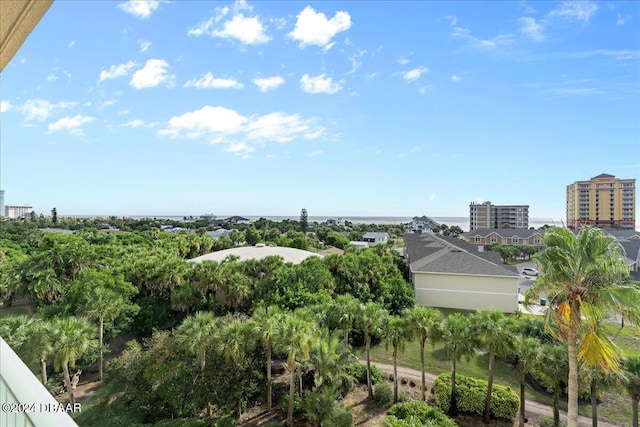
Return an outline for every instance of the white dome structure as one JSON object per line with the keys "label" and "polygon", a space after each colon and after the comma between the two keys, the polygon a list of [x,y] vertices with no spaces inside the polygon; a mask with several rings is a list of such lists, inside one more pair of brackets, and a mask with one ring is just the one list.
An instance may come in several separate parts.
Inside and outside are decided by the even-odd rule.
{"label": "white dome structure", "polygon": [[237,256],[241,261],[250,260],[259,260],[271,256],[279,256],[287,263],[299,264],[306,259],[313,256],[322,256],[320,254],[294,248],[274,246],[266,246],[263,244],[258,244],[254,246],[238,247],[214,252],[191,259],[192,262],[201,262],[207,260],[221,262],[230,256]]}

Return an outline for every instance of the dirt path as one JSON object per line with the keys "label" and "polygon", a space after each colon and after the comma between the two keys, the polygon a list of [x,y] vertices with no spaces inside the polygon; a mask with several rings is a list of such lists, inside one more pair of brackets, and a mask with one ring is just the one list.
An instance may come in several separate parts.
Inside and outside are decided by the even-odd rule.
{"label": "dirt path", "polygon": [[[551,406],[528,399],[526,399],[525,408],[525,412],[526,416],[529,420],[529,424],[533,423],[537,426],[537,421],[540,417],[553,415],[553,410]],[[421,371],[405,367],[398,366],[397,370],[399,378],[404,378],[415,381],[419,385],[421,381]],[[579,415],[579,427],[589,427],[593,424],[591,418]],[[388,374],[393,373],[393,365],[371,362]],[[426,372],[425,377],[428,389],[432,388],[436,375]],[[598,420],[598,426],[603,427],[620,427],[623,425]],[[566,420],[566,411],[560,410],[560,414],[561,420]],[[361,363],[366,364],[366,361],[360,360]]]}

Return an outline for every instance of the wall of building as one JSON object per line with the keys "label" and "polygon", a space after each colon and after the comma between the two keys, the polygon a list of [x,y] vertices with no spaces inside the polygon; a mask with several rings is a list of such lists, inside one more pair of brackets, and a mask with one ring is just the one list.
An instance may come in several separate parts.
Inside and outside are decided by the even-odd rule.
{"label": "wall of building", "polygon": [[414,284],[417,302],[421,305],[426,306],[473,310],[477,310],[497,308],[506,313],[513,312],[518,309],[518,277],[481,276],[414,272]]}

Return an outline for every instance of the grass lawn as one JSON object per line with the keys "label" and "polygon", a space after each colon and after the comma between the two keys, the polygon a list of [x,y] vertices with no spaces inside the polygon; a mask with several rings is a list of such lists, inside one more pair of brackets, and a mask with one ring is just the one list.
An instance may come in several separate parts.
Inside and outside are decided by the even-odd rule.
{"label": "grass lawn", "polygon": [[[425,349],[425,365],[428,372],[436,374],[451,371],[451,360],[445,353],[443,347],[438,345],[433,348],[428,343]],[[478,354],[468,361],[463,358],[457,365],[457,372],[467,376],[486,380],[488,376],[488,355]],[[519,394],[519,385],[515,369],[503,362],[495,359],[494,383],[510,387]],[[405,351],[398,355],[398,365],[420,370],[420,350],[418,341],[406,343]],[[372,361],[389,364],[393,364],[391,350],[385,350],[384,344],[372,346],[371,355]],[[538,392],[527,385],[526,396],[547,404],[552,404],[551,396]],[[366,353],[363,347],[354,351],[361,358],[366,358]]]}
{"label": "grass lawn", "polygon": [[[598,418],[604,420],[624,425],[629,423],[631,419],[631,400],[625,389],[621,388],[605,392],[598,407]],[[640,329],[632,326],[626,326],[621,329],[620,325],[608,324],[607,331],[612,340],[619,346],[622,353],[627,356],[640,356]],[[445,354],[443,347],[438,345],[432,348],[428,343],[425,349],[425,365],[428,372],[438,374],[444,371],[449,372],[451,368],[450,358]],[[463,358],[457,365],[457,371],[464,375],[487,380],[488,373],[488,355],[478,353],[468,361]],[[496,359],[495,366],[494,383],[510,387],[519,394],[519,386],[516,369],[500,360]],[[404,353],[398,355],[398,365],[420,370],[420,356],[419,341],[407,343]],[[386,350],[384,344],[372,345],[371,356],[372,361],[388,364],[392,364],[392,354],[390,349]],[[538,391],[527,385],[526,390],[526,397],[548,405],[552,405],[552,396],[548,394]],[[591,417],[591,407],[589,402],[581,402],[579,409],[580,414]],[[359,348],[354,351],[361,358],[366,358],[365,348]],[[561,401],[559,406],[566,411],[566,404]],[[444,310],[446,315],[459,311],[455,310],[448,311]]]}

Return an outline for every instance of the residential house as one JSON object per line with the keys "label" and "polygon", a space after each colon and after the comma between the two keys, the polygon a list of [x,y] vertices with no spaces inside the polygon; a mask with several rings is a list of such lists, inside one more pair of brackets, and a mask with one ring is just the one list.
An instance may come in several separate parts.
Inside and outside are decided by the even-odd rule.
{"label": "residential house", "polygon": [[379,244],[387,244],[389,240],[389,235],[385,232],[368,232],[363,235],[362,241],[366,242],[370,248]]}
{"label": "residential house", "polygon": [[474,246],[455,238],[444,238],[430,233],[404,234],[405,256],[409,267],[418,305],[473,310],[497,308],[504,312],[513,312],[518,310],[518,288],[519,276],[513,267],[502,265],[497,254],[485,252],[478,252]]}
{"label": "residential house", "polygon": [[213,238],[219,238],[223,236],[229,236],[232,232],[234,230],[229,230],[221,228],[213,231],[207,231],[206,234]]}
{"label": "residential house", "polygon": [[415,216],[412,220],[407,226],[407,233],[416,233],[431,232],[433,228],[439,225],[436,221],[426,216],[419,217]]}
{"label": "residential house", "polygon": [[635,280],[640,280],[640,232],[629,230],[609,230],[607,233],[618,240],[625,250],[626,257],[625,261],[629,267],[631,273]]}
{"label": "residential house", "polygon": [[509,246],[513,245],[524,246],[533,246],[541,248],[543,245],[542,238],[544,230],[520,229],[476,229],[468,232],[465,232],[460,235],[466,242],[477,245],[488,245],[497,243]]}

